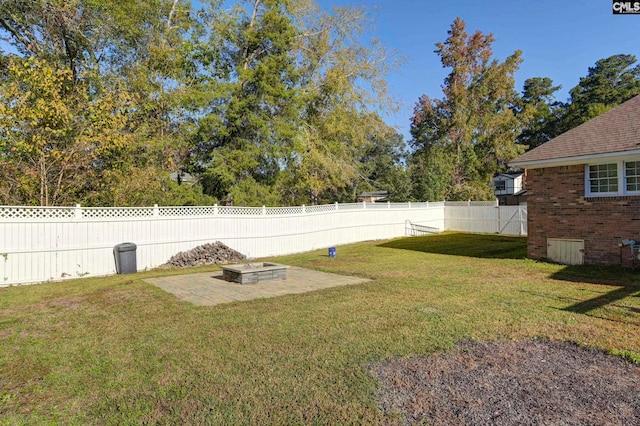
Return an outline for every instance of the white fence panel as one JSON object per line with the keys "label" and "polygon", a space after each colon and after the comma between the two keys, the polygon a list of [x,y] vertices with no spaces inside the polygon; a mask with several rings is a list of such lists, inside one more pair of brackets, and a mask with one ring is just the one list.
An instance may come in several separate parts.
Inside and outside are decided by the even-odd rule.
{"label": "white fence panel", "polygon": [[252,258],[290,254],[363,241],[394,238],[406,235],[406,222],[441,230],[526,235],[527,210],[522,206],[498,206],[494,203],[438,202],[434,203],[362,203],[270,208],[209,206],[203,207],[89,208],[0,207],[0,286],[116,273],[113,249],[118,244],[131,241],[137,245],[137,265],[139,270],[156,267],[168,261],[172,255],[209,242],[220,241]]}
{"label": "white fence panel", "polygon": [[448,230],[462,231],[476,233],[494,233],[498,232],[498,207],[494,206],[487,206],[455,205],[451,206],[447,204],[445,211],[445,228]]}
{"label": "white fence panel", "polygon": [[502,234],[522,236],[527,234],[527,210],[525,206],[500,206],[498,216],[498,233]]}
{"label": "white fence panel", "polygon": [[355,204],[281,208],[228,207],[217,206],[201,207],[95,208],[59,208],[0,207],[0,286],[116,273],[113,249],[119,243],[132,242],[137,245],[136,253],[138,270],[156,267],[168,261],[172,255],[208,242],[220,241],[252,258],[289,254],[362,241],[393,238],[405,235],[405,221],[445,229],[443,203]]}
{"label": "white fence panel", "polygon": [[517,206],[499,206],[494,202],[492,206],[485,202],[480,203],[468,202],[446,202],[445,217],[445,229],[452,230],[475,233],[496,233],[508,235],[521,236],[527,235],[527,209],[525,205]]}

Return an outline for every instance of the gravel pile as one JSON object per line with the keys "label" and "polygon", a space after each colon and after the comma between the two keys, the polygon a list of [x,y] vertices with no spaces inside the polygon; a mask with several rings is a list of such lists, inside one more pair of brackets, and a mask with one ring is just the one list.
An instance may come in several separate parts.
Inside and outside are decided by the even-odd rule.
{"label": "gravel pile", "polygon": [[187,251],[179,253],[171,257],[169,261],[163,266],[168,267],[193,267],[206,265],[232,263],[244,261],[247,257],[233,249],[220,242],[208,243]]}
{"label": "gravel pile", "polygon": [[403,424],[467,425],[640,425],[640,366],[595,349],[582,347],[572,343],[540,340],[492,343],[462,342],[452,352],[425,358],[414,357],[388,360],[370,367],[370,371],[380,380],[379,404],[389,419],[397,418]]}

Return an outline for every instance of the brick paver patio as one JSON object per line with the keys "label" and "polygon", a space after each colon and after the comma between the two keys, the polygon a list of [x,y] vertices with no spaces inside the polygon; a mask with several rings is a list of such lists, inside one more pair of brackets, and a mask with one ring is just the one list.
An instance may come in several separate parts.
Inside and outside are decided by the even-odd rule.
{"label": "brick paver patio", "polygon": [[256,284],[240,284],[226,281],[222,279],[222,271],[171,276],[145,279],[144,281],[175,295],[178,299],[202,306],[210,306],[225,303],[263,298],[275,297],[289,294],[302,293],[334,287],[362,283],[370,280],[364,278],[334,274],[296,267],[289,267],[286,280],[263,281]]}

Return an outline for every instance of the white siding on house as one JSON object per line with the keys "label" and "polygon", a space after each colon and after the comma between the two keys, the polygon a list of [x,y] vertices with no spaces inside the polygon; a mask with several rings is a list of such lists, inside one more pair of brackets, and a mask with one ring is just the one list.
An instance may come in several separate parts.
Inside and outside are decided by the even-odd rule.
{"label": "white siding on house", "polygon": [[[512,195],[519,192],[523,189],[522,183],[522,179],[523,175],[521,174],[515,177],[511,175],[502,174],[495,177],[494,180],[495,191],[494,192],[496,196],[508,195]],[[499,188],[503,185],[504,189]]]}

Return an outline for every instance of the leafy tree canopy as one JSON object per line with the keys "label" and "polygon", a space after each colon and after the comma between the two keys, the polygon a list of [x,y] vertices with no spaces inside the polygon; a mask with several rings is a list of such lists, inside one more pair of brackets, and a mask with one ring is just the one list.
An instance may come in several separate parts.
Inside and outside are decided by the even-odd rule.
{"label": "leafy tree canopy", "polygon": [[466,32],[466,23],[457,17],[448,32],[449,36],[446,41],[437,43],[435,53],[439,55],[443,66],[452,69],[442,85],[444,98],[432,100],[426,96],[420,98],[414,109],[411,130],[415,152],[413,163],[418,171],[429,170],[423,176],[424,183],[418,184],[415,188],[424,188],[424,194],[413,194],[418,198],[459,200],[464,199],[487,199],[493,197],[488,186],[493,174],[505,167],[507,162],[523,150],[515,141],[522,122],[514,111],[518,98],[514,88],[514,74],[520,63],[521,52],[517,51],[502,62],[495,59],[491,48],[494,38],[492,34],[484,34],[478,31],[470,35]]}
{"label": "leafy tree canopy", "polygon": [[547,77],[542,78],[536,77],[525,80],[521,98],[516,107],[517,114],[524,120],[522,133],[517,138],[518,143],[523,145],[530,149],[534,148],[546,142],[554,137],[558,131],[558,121],[564,109],[564,105],[562,103],[555,101],[555,92],[559,90],[561,86],[554,86],[552,80]]}
{"label": "leafy tree canopy", "polygon": [[[362,156],[381,141],[375,136],[390,131],[377,114],[393,107],[387,95],[385,76],[393,66],[393,57],[374,41],[363,43],[369,21],[365,9],[346,7],[323,11],[311,0],[240,0],[231,7],[216,0],[203,3],[203,10],[194,11],[188,0],[33,0],[6,0],[0,4],[0,37],[12,46],[11,52],[0,52],[0,96],[5,101],[0,112],[0,204],[53,204],[132,205],[142,203],[191,203],[195,200],[252,205],[308,203],[337,200],[366,178]],[[168,179],[169,173],[186,171],[197,177],[198,183],[186,187]]]}
{"label": "leafy tree canopy", "polygon": [[579,84],[570,90],[570,99],[563,116],[560,121],[559,132],[564,132],[585,122],[640,93],[640,64],[636,65],[637,60],[634,55],[618,54],[597,61],[594,66],[589,68],[586,76],[581,78]]}
{"label": "leafy tree canopy", "polygon": [[526,80],[517,110],[519,114],[525,121],[525,125],[517,141],[531,149],[553,138],[640,94],[640,68],[634,55],[618,54],[597,61],[594,66],[589,68],[586,76],[581,78],[578,84],[570,90],[570,96],[566,103],[555,101],[555,93],[561,86],[553,86],[552,79],[538,77]]}

